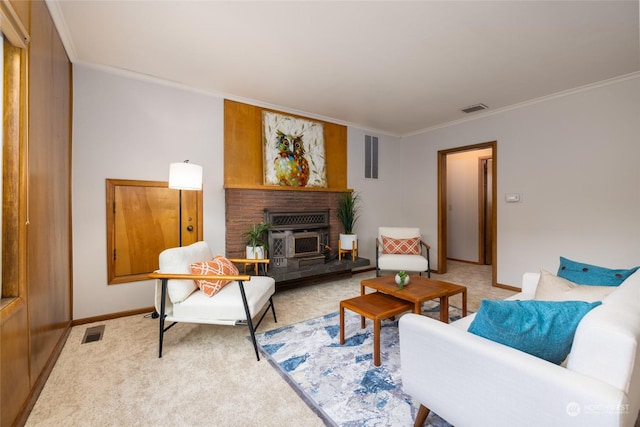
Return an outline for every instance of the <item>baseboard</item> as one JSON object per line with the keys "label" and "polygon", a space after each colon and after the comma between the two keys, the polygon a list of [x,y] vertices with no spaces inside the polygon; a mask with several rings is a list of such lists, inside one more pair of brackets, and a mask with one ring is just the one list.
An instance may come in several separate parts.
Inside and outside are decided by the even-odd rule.
{"label": "baseboard", "polygon": [[458,262],[475,265],[484,265],[486,264],[482,264],[478,261],[472,261],[459,259],[453,258],[447,258],[447,261],[453,261]]}
{"label": "baseboard", "polygon": [[514,287],[514,286],[497,283],[496,284],[492,286],[494,287],[517,292],[522,292],[522,289],[518,287]]}
{"label": "baseboard", "polygon": [[102,321],[110,320],[118,318],[130,316],[134,315],[145,314],[155,312],[155,307],[148,307],[144,308],[114,313],[86,318],[80,319],[74,319],[72,322],[72,326],[75,326]]}

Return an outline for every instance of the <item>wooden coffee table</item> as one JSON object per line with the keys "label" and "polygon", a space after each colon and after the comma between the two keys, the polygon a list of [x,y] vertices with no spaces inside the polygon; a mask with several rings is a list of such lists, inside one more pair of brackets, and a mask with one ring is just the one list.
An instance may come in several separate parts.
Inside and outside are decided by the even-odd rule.
{"label": "wooden coffee table", "polygon": [[410,282],[400,290],[395,282],[394,276],[385,276],[362,280],[360,285],[361,289],[361,295],[365,295],[365,289],[370,288],[406,301],[412,302],[414,306],[413,310],[415,314],[422,314],[422,303],[425,301],[440,298],[440,320],[445,323],[449,323],[449,297],[461,293],[462,295],[462,313],[463,317],[467,315],[467,288],[464,286],[416,275],[410,277]]}
{"label": "wooden coffee table", "polygon": [[375,366],[380,366],[380,337],[381,321],[388,318],[396,316],[407,311],[411,311],[414,305],[409,302],[380,292],[375,292],[344,300],[340,302],[340,345],[344,344],[345,340],[344,323],[344,310],[348,309],[360,315],[361,317],[361,328],[364,328],[365,324],[364,317],[368,318],[372,320],[374,325],[374,343],[373,354]]}

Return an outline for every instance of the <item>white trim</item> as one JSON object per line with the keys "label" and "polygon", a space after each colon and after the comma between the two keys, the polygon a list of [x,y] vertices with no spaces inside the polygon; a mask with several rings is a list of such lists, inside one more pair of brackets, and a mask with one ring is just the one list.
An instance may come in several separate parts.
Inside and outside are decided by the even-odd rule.
{"label": "white trim", "polygon": [[77,62],[78,56],[73,41],[60,6],[59,1],[45,0],[45,3],[48,8],[56,29],[68,56],[71,63]]}
{"label": "white trim", "polygon": [[438,129],[490,116],[508,111],[517,109],[553,99],[559,98],[570,95],[600,87],[609,85],[636,78],[640,78],[640,71],[638,71],[609,79],[558,92],[501,108],[477,114],[472,117],[461,119],[437,125],[413,132],[400,135],[401,138],[413,136],[417,135]]}
{"label": "white trim", "polygon": [[497,109],[475,114],[471,117],[467,117],[403,134],[396,134],[355,123],[273,104],[225,93],[218,93],[192,87],[182,83],[176,82],[129,70],[81,61],[72,61],[73,64],[95,69],[108,73],[137,80],[144,81],[196,93],[208,95],[287,113],[303,116],[309,118],[361,129],[366,132],[399,138],[406,138],[449,126],[471,121],[553,99],[636,78],[640,78],[640,71],[635,72],[547,95]]}

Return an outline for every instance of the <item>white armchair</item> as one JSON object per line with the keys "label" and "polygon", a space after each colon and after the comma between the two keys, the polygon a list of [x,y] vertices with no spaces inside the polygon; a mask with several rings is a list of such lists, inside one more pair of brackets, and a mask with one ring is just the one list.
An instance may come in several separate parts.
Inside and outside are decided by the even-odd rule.
{"label": "white armchair", "polygon": [[406,227],[379,227],[376,242],[376,275],[380,277],[380,272],[384,270],[419,272],[420,276],[425,271],[430,278],[430,246],[425,243],[421,237],[421,233],[419,228]]}
{"label": "white armchair", "polygon": [[[188,246],[168,249],[159,254],[159,270],[149,275],[150,278],[157,279],[155,297],[155,307],[159,315],[159,357],[162,357],[163,333],[179,322],[226,325],[245,325],[249,328],[257,359],[260,360],[255,335],[255,331],[270,308],[277,323],[272,297],[275,292],[275,279],[265,276],[192,274],[191,264],[213,260],[208,244],[201,241]],[[195,280],[209,280],[213,279],[232,281],[210,297],[197,287]],[[233,263],[257,262],[256,260],[238,259],[230,259]],[[262,313],[256,325],[252,320]],[[165,327],[167,321],[174,322]],[[260,260],[268,264],[269,260]]]}

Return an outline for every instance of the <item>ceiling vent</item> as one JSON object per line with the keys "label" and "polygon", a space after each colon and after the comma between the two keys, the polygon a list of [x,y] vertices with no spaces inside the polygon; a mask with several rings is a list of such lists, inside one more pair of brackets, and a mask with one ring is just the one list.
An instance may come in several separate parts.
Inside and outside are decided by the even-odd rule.
{"label": "ceiling vent", "polygon": [[483,110],[488,109],[488,106],[484,105],[486,104],[479,103],[477,104],[466,107],[461,110],[462,111],[466,113],[472,113],[474,112]]}

